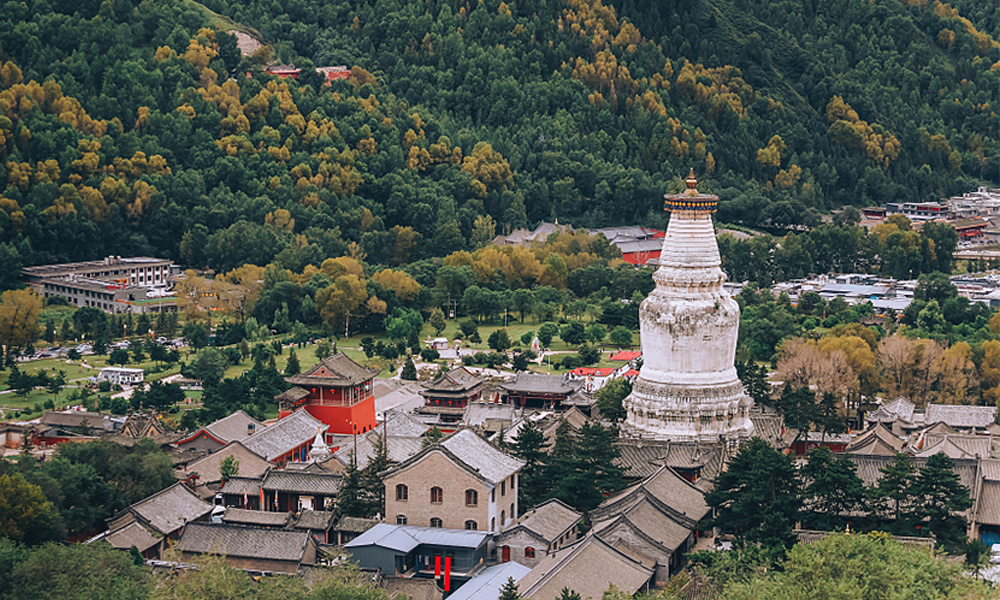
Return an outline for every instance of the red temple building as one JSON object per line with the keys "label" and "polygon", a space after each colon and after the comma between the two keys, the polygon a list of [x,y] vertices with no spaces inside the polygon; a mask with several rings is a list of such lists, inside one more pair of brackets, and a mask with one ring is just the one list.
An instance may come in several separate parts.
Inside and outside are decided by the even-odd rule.
{"label": "red temple building", "polygon": [[329,427],[326,433],[345,435],[368,432],[376,426],[373,381],[379,370],[363,367],[344,354],[339,353],[322,361],[305,373],[284,378],[293,387],[275,398],[279,403],[279,418],[283,418],[302,407],[314,417]]}

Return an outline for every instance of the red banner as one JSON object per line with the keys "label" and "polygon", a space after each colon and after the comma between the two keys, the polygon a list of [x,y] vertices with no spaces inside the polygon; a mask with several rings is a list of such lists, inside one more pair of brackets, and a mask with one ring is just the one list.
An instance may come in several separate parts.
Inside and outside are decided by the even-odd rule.
{"label": "red banner", "polygon": [[444,591],[449,593],[450,589],[450,579],[451,561],[451,557],[445,557],[444,580]]}
{"label": "red banner", "polygon": [[435,556],[435,578],[436,578],[440,577],[441,573],[441,557],[439,556]]}

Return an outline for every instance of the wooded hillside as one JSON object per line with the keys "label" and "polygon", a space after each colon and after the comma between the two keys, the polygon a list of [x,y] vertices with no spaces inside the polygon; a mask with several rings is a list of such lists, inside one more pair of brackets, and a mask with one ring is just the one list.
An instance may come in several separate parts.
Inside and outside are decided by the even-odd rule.
{"label": "wooded hillside", "polygon": [[[1000,8],[990,3],[880,0],[803,1],[699,0],[648,3],[631,0],[425,1],[209,0],[205,7],[192,2],[31,1],[3,3],[0,18],[0,258],[5,267],[0,287],[11,287],[18,266],[109,255],[163,254],[189,265],[222,268],[275,261],[293,271],[350,252],[376,265],[449,254],[482,243],[487,234],[552,218],[584,227],[629,223],[663,226],[661,197],[691,166],[721,199],[720,220],[776,228],[815,223],[821,212],[839,205],[934,199],[1000,180],[996,105],[1000,91]],[[253,58],[242,58],[222,16],[257,31],[269,46]],[[268,62],[293,62],[304,70],[299,82],[264,76],[260,69]],[[351,79],[324,86],[312,66],[350,66]]]}

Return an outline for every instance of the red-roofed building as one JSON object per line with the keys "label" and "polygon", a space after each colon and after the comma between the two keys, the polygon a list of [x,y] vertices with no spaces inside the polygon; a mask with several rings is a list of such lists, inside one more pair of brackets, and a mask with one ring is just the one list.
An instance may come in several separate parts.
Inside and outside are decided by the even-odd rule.
{"label": "red-roofed building", "polygon": [[630,381],[634,380],[638,376],[640,371],[637,369],[632,368],[625,372],[622,376]]}
{"label": "red-roofed building", "polygon": [[630,362],[642,356],[642,351],[620,351],[614,354],[609,359],[613,361]]}
{"label": "red-roofed building", "polygon": [[365,433],[376,426],[373,387],[373,379],[379,370],[362,367],[342,352],[322,361],[305,373],[284,378],[294,387],[276,397],[279,403],[279,418],[284,418],[299,408],[304,408],[312,416],[329,426],[328,433],[337,434]]}
{"label": "red-roofed building", "polygon": [[567,374],[569,380],[577,380],[584,381],[584,388],[589,392],[593,392],[602,388],[614,375],[617,369],[613,368],[580,367],[572,371]]}

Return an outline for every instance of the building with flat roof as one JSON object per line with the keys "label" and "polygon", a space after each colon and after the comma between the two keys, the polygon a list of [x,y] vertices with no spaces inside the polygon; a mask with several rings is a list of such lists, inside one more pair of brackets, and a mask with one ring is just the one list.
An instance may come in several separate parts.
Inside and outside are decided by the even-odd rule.
{"label": "building with flat roof", "polygon": [[118,256],[110,256],[102,260],[34,266],[22,269],[22,280],[44,298],[63,296],[75,307],[94,307],[110,313],[128,313],[169,312],[177,310],[175,298],[166,292],[172,271],[171,260],[148,257],[122,258]]}
{"label": "building with flat roof", "polygon": [[112,367],[105,367],[98,373],[98,381],[108,381],[112,384],[125,385],[133,385],[144,382],[144,370],[140,368]]}

